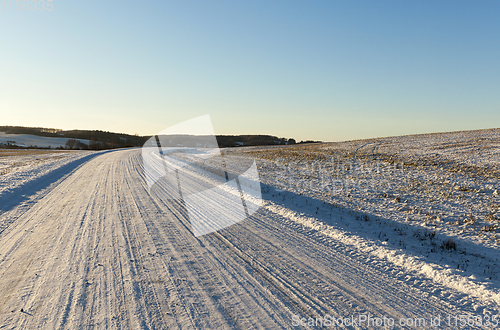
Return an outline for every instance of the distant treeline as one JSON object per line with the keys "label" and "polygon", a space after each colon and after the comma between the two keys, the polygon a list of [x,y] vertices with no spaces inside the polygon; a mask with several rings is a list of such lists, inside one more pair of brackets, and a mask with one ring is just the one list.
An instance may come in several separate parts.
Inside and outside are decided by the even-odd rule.
{"label": "distant treeline", "polygon": [[276,145],[289,145],[296,144],[295,139],[279,138],[275,136],[265,135],[237,135],[233,136],[229,135],[218,135],[216,137],[219,147],[223,148],[227,147],[250,146]]}
{"label": "distant treeline", "polygon": [[4,143],[0,142],[0,149],[52,149],[49,147],[41,147],[34,145],[24,146],[20,146],[16,144],[16,141],[5,141]]}
{"label": "distant treeline", "polygon": [[[37,136],[67,138],[69,139],[65,146],[61,146],[60,149],[100,150],[105,149],[123,148],[132,147],[142,147],[151,136],[142,136],[96,130],[64,130],[48,128],[34,127],[8,126],[0,126],[0,132],[4,132],[7,134],[28,134]],[[295,139],[279,138],[275,136],[265,135],[218,135],[216,138],[219,147],[223,148],[228,147],[251,146],[278,145],[291,145],[296,144]],[[4,144],[0,144],[0,148],[20,148],[12,143]],[[302,141],[298,143],[313,143],[322,141]],[[88,140],[89,144],[77,140]]]}

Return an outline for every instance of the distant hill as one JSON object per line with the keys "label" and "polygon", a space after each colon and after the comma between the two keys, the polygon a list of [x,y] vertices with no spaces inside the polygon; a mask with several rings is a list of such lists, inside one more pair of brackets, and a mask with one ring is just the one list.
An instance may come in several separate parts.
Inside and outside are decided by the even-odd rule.
{"label": "distant hill", "polygon": [[48,128],[34,127],[8,126],[0,126],[0,132],[3,132],[7,134],[26,134],[44,137],[61,138],[65,138],[79,140],[89,140],[88,149],[104,149],[142,146],[149,137],[144,137],[133,135],[118,133],[107,132],[98,130],[88,131],[90,130],[64,130]]}
{"label": "distant hill", "polygon": [[[88,149],[95,150],[119,148],[134,147],[142,147],[151,136],[142,136],[96,130],[65,130],[49,128],[35,127],[9,126],[0,126],[0,131],[9,134],[21,134],[51,138],[66,138],[66,144],[60,147],[67,149]],[[228,147],[251,146],[274,145],[289,145],[296,144],[295,139],[279,138],[275,136],[267,135],[218,135],[216,137],[219,147],[223,148]],[[0,143],[0,148],[18,148],[23,147],[18,145],[10,143]],[[302,141],[298,143],[321,142],[319,141]],[[29,147],[34,147],[34,144]]]}
{"label": "distant hill", "polygon": [[[43,149],[41,148],[51,149],[60,148],[66,145],[69,139],[64,137],[47,137],[39,136],[28,134],[7,134],[3,132],[0,132],[0,148],[19,149],[32,148]],[[86,140],[79,139],[79,140],[74,139],[74,141],[77,141],[88,146],[90,141]]]}

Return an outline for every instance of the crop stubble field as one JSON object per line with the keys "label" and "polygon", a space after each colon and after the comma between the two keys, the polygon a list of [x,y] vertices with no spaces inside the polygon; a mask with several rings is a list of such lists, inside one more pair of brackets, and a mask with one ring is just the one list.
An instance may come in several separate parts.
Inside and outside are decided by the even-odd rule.
{"label": "crop stubble field", "polygon": [[493,247],[500,245],[499,231],[500,227],[500,130],[449,133],[365,140],[275,149],[250,151],[249,153],[261,159],[261,170],[266,181],[283,189],[313,196],[319,199],[371,214],[386,217],[402,223],[417,223],[424,227]]}

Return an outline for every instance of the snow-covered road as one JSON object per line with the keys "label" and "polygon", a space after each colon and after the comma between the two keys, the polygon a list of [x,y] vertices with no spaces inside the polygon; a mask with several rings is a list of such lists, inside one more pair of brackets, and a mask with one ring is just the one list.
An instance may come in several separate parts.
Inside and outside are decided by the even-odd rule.
{"label": "snow-covered road", "polygon": [[[161,201],[150,196],[144,176],[140,149],[107,152],[74,164],[74,170],[48,174],[47,181],[52,175],[54,183],[34,193],[27,206],[26,198],[0,212],[0,223],[10,223],[0,234],[0,329],[102,329],[109,328],[132,329],[271,329],[290,328],[327,315],[358,322],[353,328],[370,328],[367,323],[358,324],[368,316],[395,320],[394,328],[401,328],[400,322],[427,322],[420,328],[431,328],[430,320],[440,316],[440,328],[476,328],[454,326],[455,317],[474,313],[470,306],[456,303],[450,288],[429,285],[425,278],[403,273],[395,277],[396,267],[383,259],[377,260],[362,253],[360,249],[297,220],[297,211],[287,211],[287,204],[272,187],[264,186],[263,206],[248,219],[218,232],[196,238],[192,232],[183,201],[171,200]],[[0,195],[0,204],[6,202]],[[450,316],[451,326],[446,325]]]}

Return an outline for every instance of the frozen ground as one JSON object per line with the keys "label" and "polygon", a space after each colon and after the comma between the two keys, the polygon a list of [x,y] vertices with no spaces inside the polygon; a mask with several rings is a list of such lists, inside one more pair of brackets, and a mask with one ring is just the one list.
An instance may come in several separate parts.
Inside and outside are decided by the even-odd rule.
{"label": "frozen ground", "polygon": [[[257,157],[264,201],[260,209],[249,218],[223,230],[196,238],[192,232],[183,200],[153,198],[149,192],[145,181],[140,150],[136,149],[89,153],[74,153],[81,158],[53,160],[51,171],[31,180],[24,181],[8,195],[0,194],[0,303],[0,329],[41,328],[201,329],[290,329],[301,323],[315,322],[326,315],[358,320],[352,328],[378,328],[358,323],[364,317],[394,319],[396,324],[385,328],[403,328],[400,323],[420,322],[419,328],[495,328],[493,319],[499,312],[498,248],[495,243],[496,227],[486,231],[481,230],[483,224],[496,225],[497,209],[473,209],[476,224],[453,224],[455,217],[469,218],[467,206],[494,201],[495,148],[489,148],[492,162],[471,163],[458,152],[448,150],[442,163],[437,162],[432,148],[419,148],[418,144],[434,142],[437,136],[398,138],[405,141],[378,140],[285,148],[249,148],[225,150],[226,164],[243,164],[234,159]],[[445,185],[428,182],[449,174],[450,187],[459,186],[467,189],[449,191],[451,197],[435,195],[434,191],[448,191]],[[185,180],[210,183],[211,177],[187,173]],[[399,147],[404,141],[425,154],[402,153]],[[221,168],[210,167],[210,160],[203,160],[200,166],[222,175]],[[14,179],[15,170],[5,175],[4,186]],[[440,319],[440,327],[431,327],[430,320]],[[440,216],[455,206],[457,214]],[[471,190],[485,189],[474,196]],[[228,172],[242,170],[228,166]],[[491,221],[481,216],[491,214]],[[483,186],[483,180],[493,187]]]}

